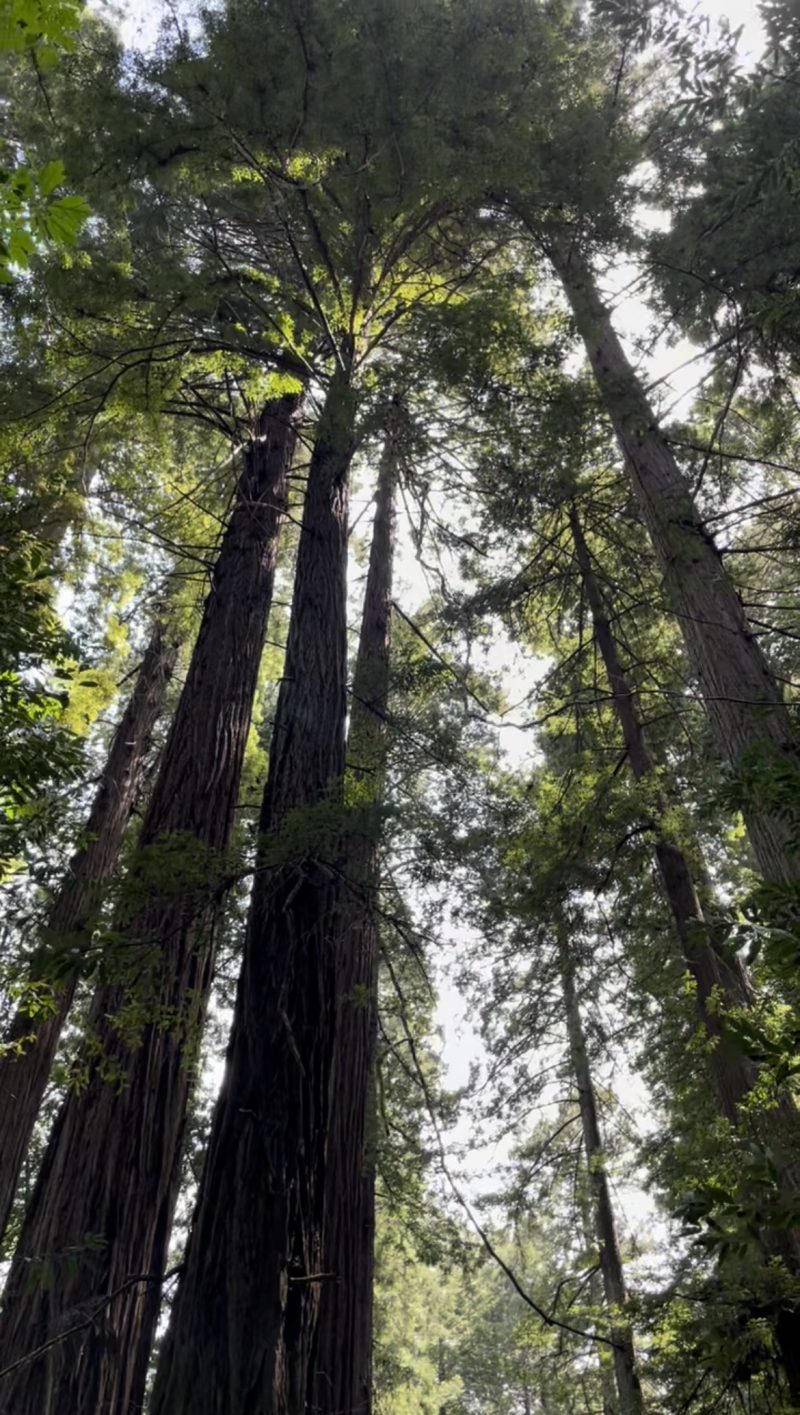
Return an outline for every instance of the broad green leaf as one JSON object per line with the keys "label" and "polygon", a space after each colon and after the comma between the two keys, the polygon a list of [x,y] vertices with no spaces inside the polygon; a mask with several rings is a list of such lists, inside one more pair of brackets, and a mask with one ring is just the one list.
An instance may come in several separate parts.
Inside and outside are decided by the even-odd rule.
{"label": "broad green leaf", "polygon": [[39,189],[44,196],[48,196],[63,182],[65,175],[64,167],[62,161],[51,161],[40,171],[38,181]]}
{"label": "broad green leaf", "polygon": [[66,196],[58,199],[50,205],[44,217],[44,221],[48,235],[56,242],[67,245],[73,245],[81,227],[90,214],[90,209],[84,198],[77,196]]}

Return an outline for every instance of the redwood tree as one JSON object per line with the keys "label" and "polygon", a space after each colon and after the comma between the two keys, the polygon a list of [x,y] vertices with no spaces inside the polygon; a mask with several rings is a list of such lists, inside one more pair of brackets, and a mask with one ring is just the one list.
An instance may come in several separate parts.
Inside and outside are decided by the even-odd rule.
{"label": "redwood tree", "polygon": [[[668,827],[670,805],[658,779],[659,774],[648,744],[635,689],[625,673],[614,636],[609,609],[599,583],[575,502],[569,509],[569,521],[581,582],[589,607],[595,640],[607,675],[613,707],[621,729],[630,768],[637,781],[648,783],[652,792],[653,846],[662,888],[671,913],[684,960],[696,984],[697,1007],[702,1024],[712,1041],[709,1067],[719,1110],[733,1126],[748,1129],[763,1146],[767,1144],[780,1170],[780,1186],[791,1212],[796,1206],[797,1180],[798,1111],[792,1093],[784,1086],[775,1104],[763,1114],[748,1113],[746,1103],[758,1080],[758,1068],[730,1036],[725,1025],[725,1012],[753,1008],[755,999],[749,979],[738,957],[715,948],[703,911],[692,865],[682,844]],[[800,1312],[787,1301],[776,1316],[776,1336],[793,1400],[800,1400]],[[765,1226],[758,1236],[766,1260],[779,1259],[793,1276],[800,1270],[800,1235],[796,1227],[779,1230]]]}
{"label": "redwood tree", "polygon": [[157,1370],[152,1406],[154,1414],[292,1415],[305,1409],[309,1361],[325,1271],[323,1243],[325,1183],[336,1016],[336,977],[344,895],[339,844],[344,780],[347,667],[346,597],[348,477],[354,446],[355,398],[344,369],[332,376],[314,446],[307,486],[284,671],[273,730],[268,774],[260,820],[261,847],[251,902],[224,1082],[216,1107],[187,1254]]}
{"label": "redwood tree", "polygon": [[753,998],[749,980],[738,958],[725,958],[711,943],[692,866],[685,849],[668,827],[670,804],[659,781],[659,775],[646,738],[636,693],[624,670],[612,628],[610,616],[576,506],[573,502],[569,511],[569,524],[583,592],[588,604],[594,636],[607,675],[613,708],[620,726],[630,768],[636,780],[650,785],[653,828],[653,847],[663,892],[669,907],[685,963],[697,984],[697,1003],[703,1026],[714,1040],[709,1062],[721,1111],[734,1126],[739,1122],[739,1106],[753,1085],[756,1069],[726,1036],[716,1000],[719,994],[726,1008],[751,1007]]}
{"label": "redwood tree", "polygon": [[76,956],[65,981],[48,989],[43,1002],[37,993],[35,1010],[25,996],[10,1024],[0,1057],[0,1234],[5,1230],[23,1162],[36,1120],[62,1030],[71,1006],[80,973],[80,958],[102,900],[103,886],[114,870],[132,810],[139,796],[152,730],[164,707],[166,693],[177,659],[179,644],[176,634],[158,617],[139,669],[134,689],[112,738],[80,844],[47,913],[43,939],[43,964],[46,976],[48,951],[56,949],[62,962],[65,950]]}
{"label": "redwood tree", "polygon": [[[507,225],[512,241],[523,227],[563,288],[648,532],[672,612],[678,619],[719,752],[746,780],[748,834],[765,880],[786,885],[800,880],[800,859],[791,822],[775,797],[788,794],[800,773],[800,736],[732,579],[638,375],[627,356],[596,285],[591,259],[598,250],[615,263],[635,249],[631,212],[642,166],[650,160],[654,133],[678,144],[671,105],[683,99],[677,74],[691,68],[696,48],[700,90],[711,63],[719,65],[718,80],[724,84],[724,52],[703,53],[702,32],[687,23],[679,42],[649,7],[566,8],[554,13],[509,2],[495,7],[499,23],[516,35],[499,83],[494,49],[487,75],[481,43],[474,44],[468,60],[476,65],[471,78],[487,107],[472,141],[483,160],[489,201],[516,221]],[[653,96],[654,113],[643,119],[639,84],[644,50],[654,47],[664,74],[663,109]],[[470,83],[461,83],[465,104],[472,101]],[[693,151],[690,123],[682,141]]]}
{"label": "redwood tree", "polygon": [[[544,244],[568,298],[595,377],[600,396],[616,436],[655,551],[671,607],[679,621],[692,668],[697,677],[720,755],[730,760],[736,769],[761,764],[800,768],[796,732],[772,670],[748,621],[740,598],[692,496],[689,486],[663,433],[640,380],[629,361],[601,299],[577,232],[564,229],[543,236]],[[787,884],[800,878],[800,862],[791,827],[784,814],[768,799],[754,799],[745,813],[754,853],[765,880]]]}
{"label": "redwood tree", "polygon": [[347,1410],[369,1412],[372,1400],[372,1326],[375,1225],[375,1171],[370,1132],[371,1087],[377,1040],[377,1006],[379,851],[386,754],[395,508],[399,443],[403,427],[403,409],[396,403],[387,413],[385,443],[376,490],[376,504],[359,644],[352,685],[350,723],[347,742],[347,802],[356,818],[342,846],[343,899],[336,981],[337,1022],[325,1192],[324,1270],[330,1275],[322,1285],[310,1390],[310,1407],[322,1415]]}
{"label": "redwood tree", "polygon": [[[213,971],[214,925],[274,581],[276,552],[296,431],[300,397],[292,393],[267,404],[246,454],[234,509],[222,540],[198,637],[142,829],[131,875],[144,883],[145,901],[119,917],[114,956],[125,957],[124,977],[96,993],[82,1063],[85,1075],[65,1099],[45,1156],[10,1273],[0,1336],[0,1368],[9,1370],[0,1386],[3,1407],[19,1412],[128,1413],[142,1399],[175,1198],[184,1120],[195,1051]],[[52,1285],[32,1280],[36,1261],[46,1255],[55,1267]]]}
{"label": "redwood tree", "polygon": [[576,987],[574,962],[567,933],[567,921],[561,920],[559,926],[558,951],[560,976],[564,1002],[571,1068],[577,1092],[605,1301],[608,1308],[613,1342],[613,1365],[621,1415],[642,1415],[645,1409],[632,1330],[626,1317],[627,1295],[624,1272],[608,1178],[604,1161],[604,1152],[595,1092]]}

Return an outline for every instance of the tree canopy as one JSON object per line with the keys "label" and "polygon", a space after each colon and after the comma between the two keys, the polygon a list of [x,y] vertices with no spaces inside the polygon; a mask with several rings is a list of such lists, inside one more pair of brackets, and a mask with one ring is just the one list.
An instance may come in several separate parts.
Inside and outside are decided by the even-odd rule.
{"label": "tree canopy", "polygon": [[783,1415],[800,1408],[800,726],[798,722],[798,248],[800,27],[792,0],[760,0],[760,54],[730,25],[662,0],[221,0],[196,12],[169,2],[151,47],[130,46],[109,18],[75,0],[0,0],[0,455],[0,883],[4,896],[0,974],[0,1219],[5,1288],[0,1315],[0,1410],[21,1415],[590,1415]]}

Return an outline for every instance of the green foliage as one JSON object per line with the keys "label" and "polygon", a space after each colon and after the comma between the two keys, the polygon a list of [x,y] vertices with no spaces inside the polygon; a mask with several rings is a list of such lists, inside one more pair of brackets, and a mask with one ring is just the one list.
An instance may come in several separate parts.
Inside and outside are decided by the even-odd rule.
{"label": "green foliage", "polygon": [[0,621],[0,859],[6,871],[16,856],[21,838],[37,816],[39,830],[47,826],[42,811],[43,792],[79,775],[85,764],[80,740],[64,722],[69,702],[66,657],[73,647],[51,610],[47,567],[41,550],[31,536],[13,536],[7,541],[0,540],[0,592],[4,609]]}
{"label": "green foliage", "polygon": [[63,181],[63,166],[59,163],[50,163],[37,174],[23,167],[0,173],[0,262],[0,281],[10,282],[13,270],[26,267],[38,246],[46,239],[63,246],[74,246],[80,229],[89,214],[88,204],[81,197],[68,195],[51,198],[52,190]]}
{"label": "green foliage", "polygon": [[[89,214],[89,206],[82,197],[72,194],[56,195],[66,179],[63,162],[51,159],[38,169],[15,162],[5,165],[14,147],[13,140],[4,133],[0,137],[0,282],[10,283],[13,272],[26,267],[39,246],[46,242],[63,247],[74,246],[81,228]],[[3,0],[0,4],[0,55],[14,54],[31,65],[39,76],[53,67],[61,52],[73,49],[84,0]]]}
{"label": "green foliage", "polygon": [[[150,905],[183,899],[199,920],[228,894],[209,1056],[220,1058],[252,870],[336,860],[347,833],[385,838],[377,1092],[369,1135],[380,1201],[376,1411],[383,1415],[570,1415],[614,1404],[594,1337],[609,1330],[564,1037],[555,930],[566,908],[604,1128],[602,1166],[624,1194],[648,1185],[653,1253],[623,1240],[650,1411],[774,1413],[784,1404],[776,1320],[799,1302],[796,1274],[776,1249],[800,1217],[784,1178],[798,1159],[792,1122],[798,1084],[797,889],[755,882],[740,815],[768,805],[797,845],[797,765],[789,754],[752,753],[734,778],[721,771],[642,520],[591,380],[576,368],[572,322],[552,289],[545,251],[555,235],[578,236],[614,290],[618,268],[645,255],[647,311],[705,344],[715,361],[692,408],[665,425],[748,611],[791,698],[798,682],[797,611],[797,27],[788,4],[765,5],[771,55],[749,75],[735,72],[728,35],[713,41],[669,6],[416,0],[303,7],[249,0],[212,7],[191,37],[176,19],[151,55],[134,61],[78,3],[0,2],[0,41],[11,83],[0,192],[4,426],[0,446],[12,489],[0,540],[0,857],[31,865],[8,917],[10,1002],[45,1017],[59,982],[115,983],[126,992],[118,1033],[132,1047],[152,1025],[181,1036],[193,1067],[201,1041],[193,995],[179,1008],[163,1003],[160,941],[147,932]],[[259,840],[255,818],[292,588],[283,566],[233,849],[223,858],[177,833],[127,855],[86,940],[31,946],[91,786],[105,730],[98,714],[113,699],[153,597],[172,573],[180,622],[195,629],[237,465],[265,398],[307,382],[309,420],[326,389],[339,390],[317,434],[370,447],[386,397],[401,392],[410,409],[403,468],[404,568],[423,607],[395,614],[385,805],[352,760],[343,799],[289,813],[275,837]],[[731,963],[745,951],[754,976],[754,1007],[730,1009],[718,989],[708,1007],[721,1036],[703,1030],[653,863],[659,837],[689,857],[707,913],[691,940]],[[442,1200],[442,1152],[460,1103],[480,1137],[514,1148],[511,1179],[484,1202],[487,1233],[534,1302],[575,1330],[548,1329]],[[656,769],[634,781],[574,550],[577,514]],[[458,1096],[446,1089],[439,1057],[435,994],[441,952],[450,955],[487,1057]],[[735,1124],[718,1112],[708,1064],[722,1046],[752,1063],[754,1082]],[[117,1088],[127,1077],[88,1040],[80,1067],[62,1057],[57,1082],[80,1087],[93,1067]],[[207,1074],[187,1149],[183,1211],[200,1167],[211,1089]],[[512,650],[524,663],[519,699],[484,668]],[[640,201],[663,207],[666,230],[642,237]],[[290,533],[295,538],[306,456],[293,471]],[[45,1285],[81,1256],[43,1255]],[[625,1103],[641,1091],[646,1134],[636,1137]],[[502,758],[510,719],[529,754]],[[53,610],[61,589],[75,639]]]}
{"label": "green foliage", "polygon": [[45,68],[56,60],[59,50],[72,49],[83,6],[83,0],[2,0],[0,7],[0,52],[19,52],[34,51],[38,60]]}

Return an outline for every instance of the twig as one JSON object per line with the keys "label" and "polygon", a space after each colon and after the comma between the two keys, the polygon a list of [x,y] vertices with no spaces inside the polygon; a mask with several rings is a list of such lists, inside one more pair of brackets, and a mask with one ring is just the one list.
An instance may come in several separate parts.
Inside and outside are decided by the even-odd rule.
{"label": "twig", "polygon": [[180,1273],[181,1268],[177,1267],[166,1272],[163,1276],[153,1275],[132,1275],[98,1303],[87,1318],[48,1340],[0,1370],[0,1380],[33,1361],[57,1345],[67,1340],[72,1336],[92,1326],[100,1312],[129,1288],[138,1284],[154,1282],[161,1284]]}
{"label": "twig", "polygon": [[540,1307],[521,1285],[514,1272],[495,1248],[488,1234],[476,1217],[470,1205],[453,1177],[449,1168],[445,1147],[429,1088],[417,1054],[416,1045],[408,1024],[405,999],[397,976],[389,957],[385,956],[384,960],[400,1004],[400,1018],[414,1065],[417,1080],[422,1091],[436,1140],[442,1172],[455,1199],[466,1215],[489,1255],[501,1269],[523,1302],[534,1311],[546,1326],[557,1328],[586,1340],[600,1343],[618,1350],[618,1343],[610,1338],[575,1327],[561,1321]]}

